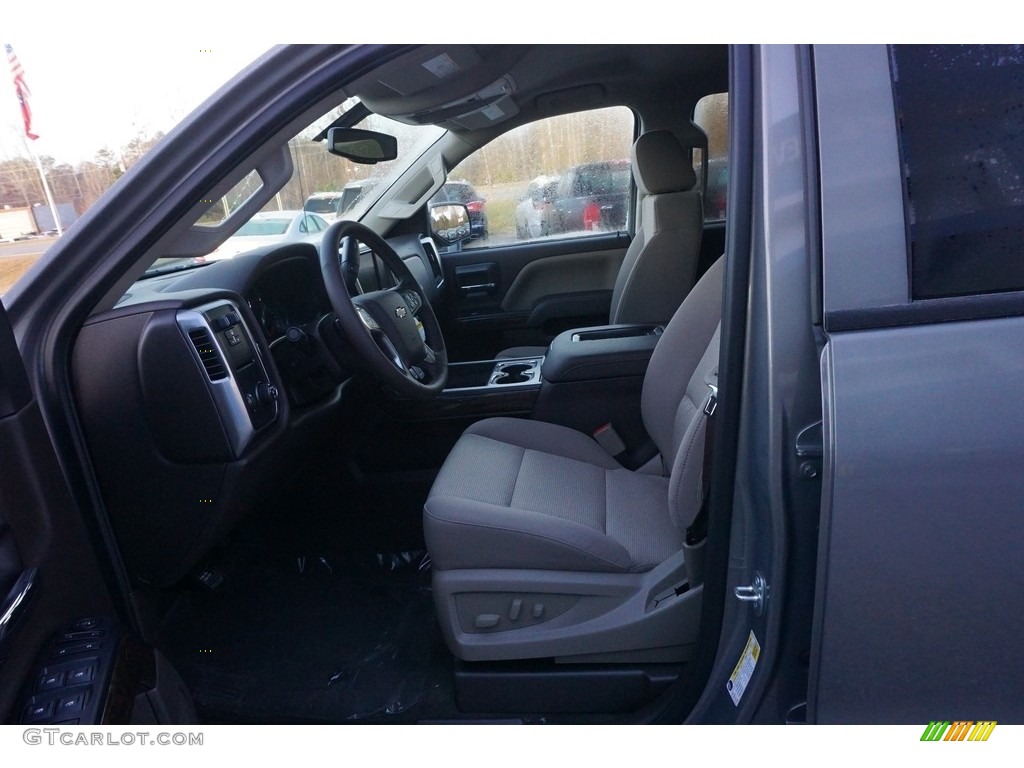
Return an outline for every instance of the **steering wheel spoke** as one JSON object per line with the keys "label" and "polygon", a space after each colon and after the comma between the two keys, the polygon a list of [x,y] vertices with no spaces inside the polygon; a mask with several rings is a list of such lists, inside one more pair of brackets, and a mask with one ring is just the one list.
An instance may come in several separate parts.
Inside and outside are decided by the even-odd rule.
{"label": "steering wheel spoke", "polygon": [[405,289],[399,291],[403,298],[410,312],[414,315],[419,315],[420,311],[425,303],[425,299],[417,290],[411,289]]}
{"label": "steering wheel spoke", "polygon": [[402,358],[402,356],[386,334],[379,330],[371,333],[373,339],[384,356],[388,358],[396,368],[404,374],[409,376],[410,370]]}
{"label": "steering wheel spoke", "polygon": [[368,333],[372,334],[373,332],[381,330],[379,325],[372,317],[366,309],[356,303],[355,308],[360,321]]}
{"label": "steering wheel spoke", "polygon": [[426,373],[429,378],[433,379],[445,373],[446,372],[447,363],[425,342],[424,347],[426,351],[426,355],[419,365]]}

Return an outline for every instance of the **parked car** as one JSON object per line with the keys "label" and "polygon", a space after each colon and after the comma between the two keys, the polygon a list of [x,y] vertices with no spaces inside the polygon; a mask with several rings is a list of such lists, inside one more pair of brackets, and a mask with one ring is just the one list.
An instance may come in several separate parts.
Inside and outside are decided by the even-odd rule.
{"label": "parked car", "polygon": [[307,240],[318,241],[321,234],[329,225],[327,219],[317,214],[306,211],[283,210],[261,212],[254,215],[220,246],[205,258],[208,262],[232,257],[259,247],[276,243]]}
{"label": "parked car", "polygon": [[449,203],[459,203],[465,205],[469,213],[472,239],[486,239],[488,235],[488,221],[485,207],[486,201],[469,182],[462,180],[448,180],[430,200],[430,204]]}
{"label": "parked car", "polygon": [[[49,726],[79,737],[101,722],[167,733],[178,723],[898,723],[887,737],[918,740],[1023,721],[1020,591],[1024,342],[1023,146],[1024,54],[1017,46],[585,45],[286,46],[268,52],[164,138],[5,295],[0,321],[0,716],[39,736]],[[698,97],[729,90],[728,217],[704,225],[695,286],[668,322],[576,325],[557,331],[543,355],[492,358],[498,344],[581,316],[631,283],[656,296],[659,272],[638,281],[628,243],[645,206],[619,212],[626,161],[567,175],[559,187],[577,237],[494,244],[438,255],[428,202],[454,193],[445,234],[479,196],[444,174],[500,134],[574,108],[630,104],[637,126],[688,127]],[[318,243],[288,239],[226,261],[197,264],[293,180],[288,138],[316,135],[328,123],[423,139],[381,169],[380,194],[359,222],[335,222]],[[261,181],[222,223],[202,224],[211,203],[256,170]],[[522,151],[573,149],[564,137]]]}
{"label": "parked car", "polygon": [[309,196],[303,206],[303,210],[322,216],[324,220],[330,222],[350,209],[371,186],[368,180],[360,180],[347,183],[340,191],[315,193]]}
{"label": "parked car", "polygon": [[515,209],[516,239],[523,239],[544,237],[550,234],[551,228],[550,220],[554,210],[554,195],[559,180],[559,176],[540,176],[530,182]]}
{"label": "parked car", "polygon": [[614,160],[581,164],[572,167],[563,173],[554,193],[553,210],[551,217],[551,233],[596,232],[611,232],[625,229],[631,188],[631,173],[629,160]]}
{"label": "parked car", "polygon": [[332,221],[337,217],[342,196],[342,192],[321,192],[315,193],[309,196],[303,205],[303,210],[310,213],[318,214],[328,221]]}

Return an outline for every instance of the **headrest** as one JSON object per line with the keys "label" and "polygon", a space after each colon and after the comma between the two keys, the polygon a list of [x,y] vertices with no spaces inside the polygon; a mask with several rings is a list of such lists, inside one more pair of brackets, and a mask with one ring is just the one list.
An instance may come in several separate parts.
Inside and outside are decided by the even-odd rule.
{"label": "headrest", "polygon": [[632,167],[634,179],[641,193],[648,195],[687,191],[693,188],[696,183],[696,177],[688,152],[671,131],[662,129],[643,133],[635,142],[632,149]]}

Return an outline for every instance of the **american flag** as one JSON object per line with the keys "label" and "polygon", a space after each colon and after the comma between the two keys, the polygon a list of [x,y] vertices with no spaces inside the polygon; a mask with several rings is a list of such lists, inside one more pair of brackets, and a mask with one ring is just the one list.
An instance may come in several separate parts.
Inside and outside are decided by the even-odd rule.
{"label": "american flag", "polygon": [[28,139],[35,140],[39,136],[32,132],[32,116],[29,103],[30,91],[25,81],[23,68],[10,44],[4,44],[10,66],[17,98],[19,102],[23,118],[25,134]]}

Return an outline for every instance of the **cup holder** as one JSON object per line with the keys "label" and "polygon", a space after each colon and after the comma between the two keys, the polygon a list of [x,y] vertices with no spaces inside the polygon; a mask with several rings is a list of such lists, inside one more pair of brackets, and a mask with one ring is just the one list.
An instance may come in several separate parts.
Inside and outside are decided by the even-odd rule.
{"label": "cup holder", "polygon": [[495,383],[504,384],[523,383],[530,380],[533,369],[531,365],[520,364],[506,367],[499,374]]}
{"label": "cup holder", "polygon": [[521,362],[500,363],[496,365],[489,383],[493,386],[500,386],[529,383],[536,380],[538,369],[537,361]]}

